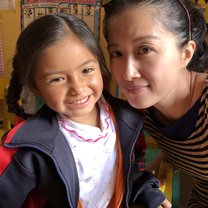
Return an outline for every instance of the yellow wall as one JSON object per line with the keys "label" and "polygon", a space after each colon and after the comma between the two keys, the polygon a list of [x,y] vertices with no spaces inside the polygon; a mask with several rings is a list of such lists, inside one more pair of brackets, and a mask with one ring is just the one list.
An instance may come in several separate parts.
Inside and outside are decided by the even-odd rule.
{"label": "yellow wall", "polygon": [[[107,66],[109,69],[110,71],[110,64],[109,57],[107,49],[107,44],[105,38],[103,34],[103,26],[102,22],[103,23],[104,14],[104,10],[105,9],[101,8],[101,16],[100,20],[101,18],[100,25],[100,44],[104,54]],[[117,90],[116,87],[116,83],[113,77],[112,78],[110,82],[109,90],[112,94],[116,96],[118,95],[116,91]]]}
{"label": "yellow wall", "polygon": [[[206,4],[204,0],[199,0],[198,3],[201,7],[205,9],[205,13],[204,14],[206,21],[207,25],[208,23],[208,4]],[[195,1],[194,0],[194,2],[195,2]]]}
{"label": "yellow wall", "polygon": [[[21,20],[20,13],[20,0],[16,0],[16,6],[15,10],[0,10],[0,25],[2,29],[3,55],[5,70],[5,74],[8,79],[9,77],[12,69],[11,65],[12,59],[13,56],[15,51],[15,47],[16,41],[19,35],[21,29],[20,20]],[[0,86],[1,88],[1,84]]]}

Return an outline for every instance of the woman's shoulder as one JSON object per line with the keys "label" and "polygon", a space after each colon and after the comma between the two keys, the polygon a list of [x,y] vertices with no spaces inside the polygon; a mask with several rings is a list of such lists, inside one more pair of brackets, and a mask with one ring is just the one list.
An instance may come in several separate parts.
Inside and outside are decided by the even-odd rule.
{"label": "woman's shoulder", "polygon": [[199,98],[204,96],[206,93],[208,96],[208,73],[197,73],[196,72],[195,77],[194,81],[195,79],[194,87],[193,100],[194,102],[198,100]]}
{"label": "woman's shoulder", "polygon": [[196,80],[197,84],[203,86],[208,84],[208,72],[206,73],[196,73]]}
{"label": "woman's shoulder", "polygon": [[204,78],[204,80],[202,80],[202,96],[206,95],[207,98],[208,96],[208,73],[205,73]]}

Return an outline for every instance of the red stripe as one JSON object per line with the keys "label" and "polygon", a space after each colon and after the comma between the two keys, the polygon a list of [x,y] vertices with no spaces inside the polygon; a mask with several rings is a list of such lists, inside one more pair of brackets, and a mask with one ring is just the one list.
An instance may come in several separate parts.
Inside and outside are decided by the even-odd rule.
{"label": "red stripe", "polygon": [[[4,171],[10,163],[14,154],[17,152],[18,148],[5,148],[2,144],[0,147],[0,175],[2,175]],[[3,137],[3,143],[9,143],[13,137],[14,135],[17,131],[25,122],[24,120],[23,122],[14,127],[5,137],[4,139]]]}
{"label": "red stripe", "polygon": [[44,195],[37,189],[39,188],[34,188],[36,189],[32,190],[27,197],[26,201],[25,201],[23,206],[21,207],[24,208],[44,208],[46,204],[46,199]]}

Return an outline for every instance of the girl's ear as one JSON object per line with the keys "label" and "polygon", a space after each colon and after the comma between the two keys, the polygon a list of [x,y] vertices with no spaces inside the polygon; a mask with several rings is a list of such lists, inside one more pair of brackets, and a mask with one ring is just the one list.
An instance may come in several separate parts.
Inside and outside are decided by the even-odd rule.
{"label": "girl's ear", "polygon": [[184,66],[186,67],[191,60],[194,54],[196,48],[196,44],[195,41],[191,41],[193,40],[189,41],[185,47],[183,48],[182,57],[182,62],[183,66]]}
{"label": "girl's ear", "polygon": [[39,91],[36,87],[34,88],[30,88],[31,92],[36,96],[40,96]]}

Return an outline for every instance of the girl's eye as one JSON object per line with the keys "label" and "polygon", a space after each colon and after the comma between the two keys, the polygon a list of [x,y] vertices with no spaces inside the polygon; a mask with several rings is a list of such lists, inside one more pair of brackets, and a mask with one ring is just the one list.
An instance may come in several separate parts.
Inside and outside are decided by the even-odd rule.
{"label": "girl's eye", "polygon": [[49,83],[55,82],[59,82],[65,80],[65,78],[63,77],[58,77],[56,78],[51,79],[50,78]]}
{"label": "girl's eye", "polygon": [[85,68],[85,70],[84,68],[82,72],[85,73],[89,73],[93,71],[93,68]]}
{"label": "girl's eye", "polygon": [[152,50],[153,49],[148,46],[143,46],[139,48],[138,53],[140,54],[144,54],[148,53],[152,51]]}
{"label": "girl's eye", "polygon": [[117,58],[122,56],[122,53],[118,51],[113,51],[111,52],[110,53],[110,58]]}

